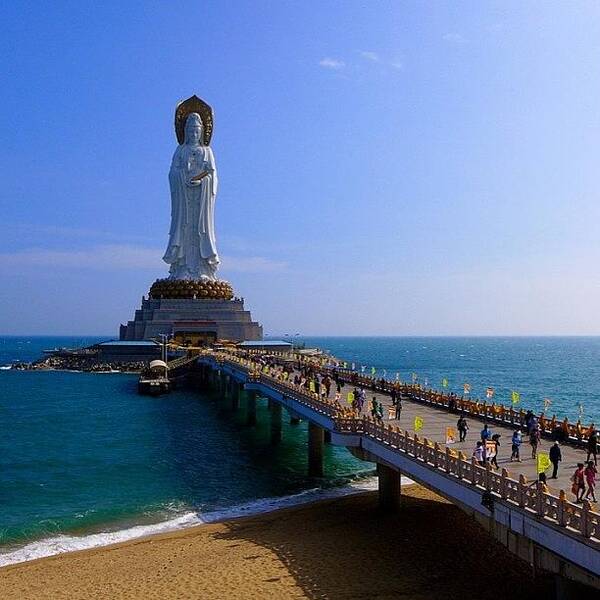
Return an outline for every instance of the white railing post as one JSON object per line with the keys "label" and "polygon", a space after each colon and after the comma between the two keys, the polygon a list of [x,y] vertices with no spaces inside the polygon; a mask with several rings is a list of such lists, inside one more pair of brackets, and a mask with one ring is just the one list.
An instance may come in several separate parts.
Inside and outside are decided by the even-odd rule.
{"label": "white railing post", "polygon": [[542,487],[542,483],[538,480],[535,487],[536,491],[536,512],[538,516],[543,517],[544,513],[544,493]]}
{"label": "white railing post", "polygon": [[450,473],[451,452],[450,448],[446,445],[445,452],[444,465],[444,469],[446,473]]}
{"label": "white railing post", "polygon": [[558,524],[563,527],[566,527],[567,523],[567,517],[566,504],[567,506],[566,492],[561,489],[559,493],[559,497],[557,507],[557,516]]}
{"label": "white railing post", "polygon": [[507,480],[509,476],[509,472],[504,468],[502,470],[501,477],[501,481],[500,492],[501,498],[506,499],[508,494],[507,491],[508,486],[507,481]]}
{"label": "white railing post", "polygon": [[434,457],[433,460],[434,467],[437,468],[439,467],[439,461],[441,452],[441,448],[438,442],[435,442],[433,450]]}
{"label": "white railing post", "polygon": [[581,532],[583,536],[587,538],[591,537],[591,529],[592,531],[590,520],[591,505],[588,500],[584,500],[581,513]]}
{"label": "white railing post", "polygon": [[519,506],[523,508],[526,506],[527,482],[526,477],[522,474],[519,475],[518,500]]}
{"label": "white railing post", "polygon": [[464,469],[464,462],[466,461],[466,457],[462,451],[459,451],[458,455],[457,468],[457,472],[458,478],[462,480],[463,479]]}
{"label": "white railing post", "polygon": [[471,462],[471,483],[476,486],[476,474],[477,476],[476,470],[478,466],[478,462],[476,461],[475,457],[472,457]]}

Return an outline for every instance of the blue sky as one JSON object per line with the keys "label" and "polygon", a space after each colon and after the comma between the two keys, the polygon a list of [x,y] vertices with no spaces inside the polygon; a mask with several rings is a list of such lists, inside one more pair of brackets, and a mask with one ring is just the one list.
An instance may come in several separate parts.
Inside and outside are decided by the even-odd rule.
{"label": "blue sky", "polygon": [[117,334],[119,323],[128,320],[152,281],[168,272],[160,258],[166,246],[170,208],[167,173],[176,142],[172,124],[175,104],[195,92],[213,106],[216,115],[213,143],[221,183],[217,202],[217,242],[224,261],[220,274],[231,282],[268,333],[375,335],[429,334],[600,334],[599,288],[600,4],[589,2],[214,2],[67,2],[5,3],[0,10],[0,125],[1,129],[0,334]]}

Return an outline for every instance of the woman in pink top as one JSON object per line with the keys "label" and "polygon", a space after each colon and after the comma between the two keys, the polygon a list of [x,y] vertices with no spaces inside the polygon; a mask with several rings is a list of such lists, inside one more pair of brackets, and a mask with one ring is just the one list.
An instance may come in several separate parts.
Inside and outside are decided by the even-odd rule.
{"label": "woman in pink top", "polygon": [[587,491],[584,498],[588,498],[591,494],[592,498],[592,502],[596,502],[595,493],[595,489],[596,477],[597,471],[593,461],[589,461],[584,471],[585,478],[587,485]]}
{"label": "woman in pink top", "polygon": [[585,489],[585,482],[584,463],[577,463],[577,468],[572,476],[571,480],[573,483],[572,488],[572,492],[576,497],[576,502],[579,503],[583,502],[583,498]]}

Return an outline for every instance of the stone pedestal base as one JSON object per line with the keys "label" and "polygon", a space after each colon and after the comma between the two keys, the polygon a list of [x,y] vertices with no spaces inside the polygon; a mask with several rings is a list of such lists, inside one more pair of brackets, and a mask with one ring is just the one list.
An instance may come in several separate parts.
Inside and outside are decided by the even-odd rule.
{"label": "stone pedestal base", "polygon": [[199,343],[226,340],[237,342],[247,340],[263,340],[262,325],[253,321],[250,312],[245,310],[243,299],[208,299],[186,298],[156,299],[143,299],[141,308],[136,310],[134,319],[120,327],[120,339],[129,341],[148,340],[163,334],[173,335],[181,343],[192,345]]}

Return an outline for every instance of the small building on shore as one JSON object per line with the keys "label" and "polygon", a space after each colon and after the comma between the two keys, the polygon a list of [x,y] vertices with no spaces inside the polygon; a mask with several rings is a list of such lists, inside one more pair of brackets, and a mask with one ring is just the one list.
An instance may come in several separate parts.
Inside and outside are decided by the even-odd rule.
{"label": "small building on shore", "polygon": [[244,341],[238,344],[237,343],[237,348],[247,351],[264,353],[265,352],[291,352],[294,344],[280,340],[257,340],[255,341]]}
{"label": "small building on shore", "polygon": [[161,358],[161,347],[158,342],[149,340],[131,341],[118,340],[103,342],[97,345],[98,353],[98,362],[111,363],[149,362]]}

